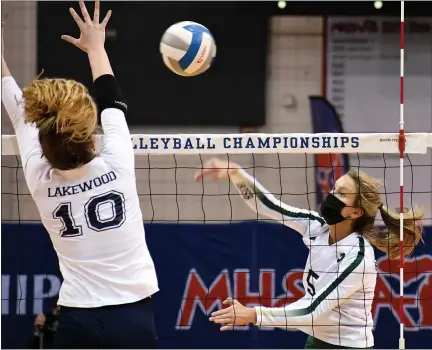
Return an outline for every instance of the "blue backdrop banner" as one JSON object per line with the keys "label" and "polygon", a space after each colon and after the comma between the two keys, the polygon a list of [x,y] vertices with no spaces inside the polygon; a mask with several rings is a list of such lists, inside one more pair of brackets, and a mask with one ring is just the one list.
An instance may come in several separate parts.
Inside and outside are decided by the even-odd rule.
{"label": "blue backdrop banner", "polygon": [[[156,265],[161,290],[156,296],[156,321],[161,348],[303,348],[306,336],[299,331],[274,329],[260,330],[255,327],[240,327],[236,330],[221,333],[217,326],[208,322],[208,314],[219,307],[227,296],[235,297],[251,306],[260,302],[260,296],[265,299],[265,306],[280,306],[298,299],[304,294],[302,286],[302,275],[307,256],[307,250],[298,234],[290,229],[278,224],[250,222],[234,224],[206,225],[195,224],[145,224],[148,244]],[[41,224],[2,224],[2,348],[24,348],[32,334],[34,318],[39,313],[48,311],[56,301],[61,282],[57,259],[48,235]],[[432,335],[432,249],[420,243],[415,256],[406,262],[405,309],[407,347],[412,348],[429,348]],[[397,313],[399,302],[399,285],[398,262],[391,262],[381,254],[377,252],[377,260],[379,271],[374,309],[376,348],[398,348],[399,327]],[[432,234],[430,226],[427,230]]]}

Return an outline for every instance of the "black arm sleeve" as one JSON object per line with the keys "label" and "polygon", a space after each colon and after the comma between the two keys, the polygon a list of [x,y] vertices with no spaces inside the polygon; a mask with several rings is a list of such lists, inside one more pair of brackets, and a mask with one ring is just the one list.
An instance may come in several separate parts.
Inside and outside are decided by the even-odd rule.
{"label": "black arm sleeve", "polygon": [[127,105],[123,97],[119,86],[114,76],[109,74],[98,77],[94,82],[93,88],[93,92],[100,114],[104,109],[111,108],[116,108],[122,110],[126,116],[127,110]]}

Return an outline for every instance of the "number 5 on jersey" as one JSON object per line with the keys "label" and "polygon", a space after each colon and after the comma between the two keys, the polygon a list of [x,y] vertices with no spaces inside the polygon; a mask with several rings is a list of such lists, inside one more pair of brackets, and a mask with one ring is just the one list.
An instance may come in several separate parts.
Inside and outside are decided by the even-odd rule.
{"label": "number 5 on jersey", "polygon": [[308,286],[307,290],[310,295],[313,296],[317,293],[313,284],[313,281],[318,279],[319,277],[320,276],[311,269],[309,269],[308,275],[306,280],[308,285]]}
{"label": "number 5 on jersey", "polygon": [[[93,197],[88,200],[84,207],[84,212],[88,228],[98,232],[120,227],[124,222],[126,218],[125,211],[125,203],[123,194],[116,191],[109,191],[109,192],[99,195]],[[81,225],[77,225],[75,222],[72,211],[72,204],[68,202],[59,204],[53,213],[53,218],[62,220],[63,227],[60,231],[60,237],[75,237],[83,234]],[[107,219],[102,219],[100,216],[100,207],[105,204],[111,205],[113,214],[113,216]]]}

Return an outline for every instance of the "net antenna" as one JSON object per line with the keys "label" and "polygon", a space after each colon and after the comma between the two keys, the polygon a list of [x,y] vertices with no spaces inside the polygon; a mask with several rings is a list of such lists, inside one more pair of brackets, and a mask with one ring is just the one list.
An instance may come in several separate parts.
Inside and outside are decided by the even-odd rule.
{"label": "net antenna", "polygon": [[399,313],[400,327],[399,349],[405,349],[404,328],[404,321],[403,317],[404,313],[404,249],[404,234],[403,230],[404,226],[404,164],[405,142],[404,123],[404,46],[405,42],[404,9],[404,1],[401,1],[400,35],[400,119],[399,124],[400,128],[399,133],[400,168],[400,208],[399,212],[400,220],[400,297]]}

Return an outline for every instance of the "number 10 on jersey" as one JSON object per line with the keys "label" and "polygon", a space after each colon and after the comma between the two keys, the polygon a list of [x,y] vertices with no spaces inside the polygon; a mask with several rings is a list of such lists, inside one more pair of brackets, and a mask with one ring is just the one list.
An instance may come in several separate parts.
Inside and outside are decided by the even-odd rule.
{"label": "number 10 on jersey", "polygon": [[[86,203],[83,208],[87,226],[90,229],[98,232],[108,230],[119,227],[123,224],[126,218],[125,211],[125,203],[124,196],[122,193],[115,191],[110,191],[103,194],[91,197]],[[58,205],[53,213],[53,217],[62,221],[63,227],[59,233],[61,237],[73,237],[80,236],[83,234],[81,225],[77,225],[72,212],[78,208],[72,208],[72,202],[66,202]],[[113,214],[111,218],[103,219],[100,216],[100,208],[104,205],[111,205]]]}

